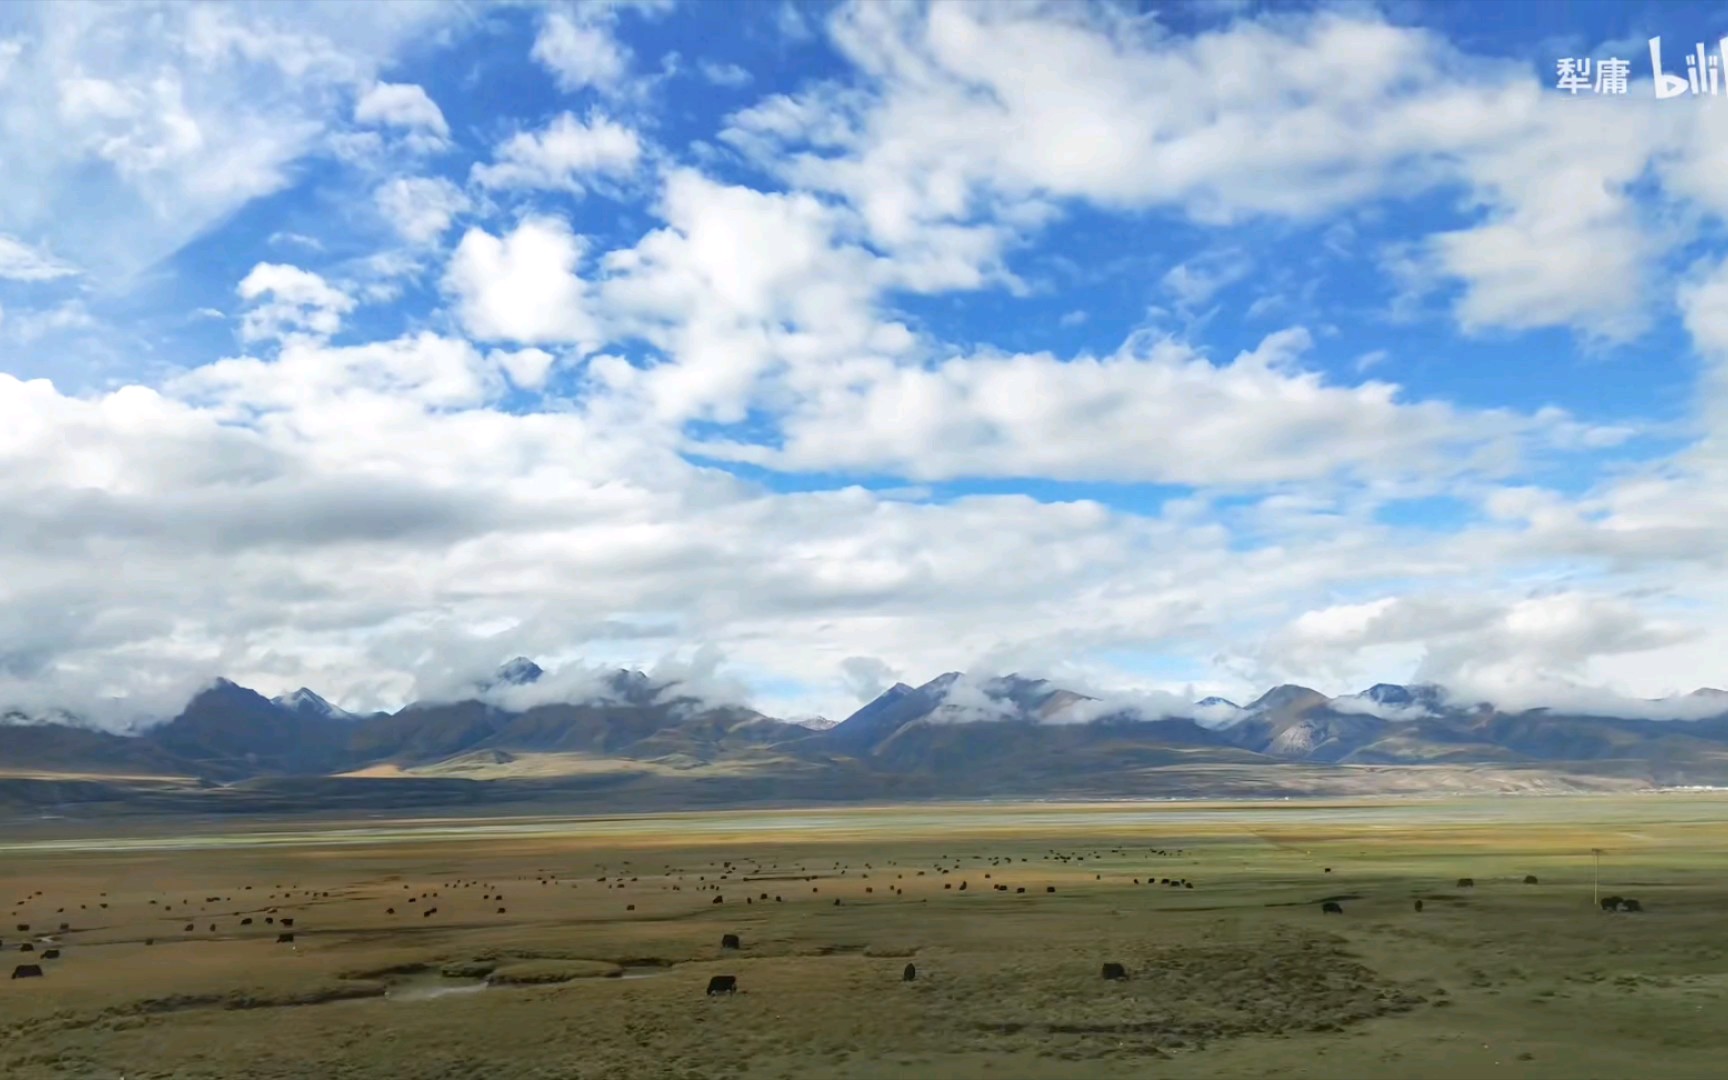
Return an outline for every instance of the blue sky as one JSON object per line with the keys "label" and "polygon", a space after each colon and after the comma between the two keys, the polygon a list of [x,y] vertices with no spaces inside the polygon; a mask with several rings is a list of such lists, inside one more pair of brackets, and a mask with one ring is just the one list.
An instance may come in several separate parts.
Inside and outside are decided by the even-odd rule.
{"label": "blue sky", "polygon": [[[150,713],[217,673],[273,693],[303,684],[356,709],[437,693],[519,652],[579,675],[591,664],[656,665],[776,712],[842,714],[886,683],[956,668],[1030,671],[1100,692],[1249,696],[1282,679],[1336,692],[1421,677],[1511,704],[1656,697],[1722,681],[1722,541],[1728,539],[1725,97],[1655,98],[1646,38],[1661,35],[1668,71],[1728,30],[1728,10],[1708,5],[650,4],[9,5],[0,16],[0,343],[0,498],[19,527],[0,534],[0,698]],[[1629,93],[1568,95],[1554,86],[1560,56],[1630,60]]]}

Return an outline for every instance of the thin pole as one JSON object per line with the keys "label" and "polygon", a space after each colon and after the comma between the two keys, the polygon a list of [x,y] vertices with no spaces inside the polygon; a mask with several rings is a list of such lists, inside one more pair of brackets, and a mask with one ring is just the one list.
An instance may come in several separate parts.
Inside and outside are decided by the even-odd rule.
{"label": "thin pole", "polygon": [[1593,883],[1593,901],[1596,907],[1600,907],[1599,885],[1600,867],[1600,857],[1602,852],[1600,848],[1596,848],[1592,850],[1595,857],[1595,873]]}

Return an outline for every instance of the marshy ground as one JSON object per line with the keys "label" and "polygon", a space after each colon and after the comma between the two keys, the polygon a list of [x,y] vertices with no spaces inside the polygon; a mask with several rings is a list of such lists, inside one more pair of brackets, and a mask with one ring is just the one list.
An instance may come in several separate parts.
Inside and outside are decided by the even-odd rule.
{"label": "marshy ground", "polygon": [[[1443,802],[1007,806],[430,823],[133,828],[126,837],[56,834],[39,825],[0,839],[0,1074],[9,1077],[1089,1077],[1097,1075],[1355,1077],[1699,1077],[1720,1074],[1728,1039],[1718,1020],[1728,986],[1728,799],[1674,794]],[[1606,915],[1592,902],[1593,848],[1602,847],[1602,892],[1639,898],[1643,914]],[[703,991],[713,974],[737,975],[739,994],[709,998]],[[41,965],[43,978],[4,979],[21,962]],[[1128,981],[1102,980],[1102,963],[1122,963]]]}

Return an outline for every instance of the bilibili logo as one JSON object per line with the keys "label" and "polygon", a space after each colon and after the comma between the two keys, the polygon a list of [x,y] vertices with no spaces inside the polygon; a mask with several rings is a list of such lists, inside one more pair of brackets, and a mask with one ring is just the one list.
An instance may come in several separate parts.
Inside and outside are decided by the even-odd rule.
{"label": "bilibili logo", "polygon": [[[1685,74],[1670,72],[1664,67],[1660,36],[1648,41],[1651,62],[1652,84],[1657,99],[1665,99],[1686,95],[1718,95],[1724,92],[1724,71],[1728,69],[1728,36],[1719,40],[1715,54],[1710,52],[1700,41],[1684,56]],[[1610,57],[1594,61],[1588,57],[1566,57],[1557,61],[1557,89],[1576,95],[1581,91],[1598,94],[1624,95],[1629,92],[1632,65],[1626,59]]]}

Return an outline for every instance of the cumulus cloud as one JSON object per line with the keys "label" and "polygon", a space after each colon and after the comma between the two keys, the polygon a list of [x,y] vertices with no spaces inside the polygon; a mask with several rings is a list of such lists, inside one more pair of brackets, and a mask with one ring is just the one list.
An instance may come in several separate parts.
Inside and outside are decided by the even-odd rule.
{"label": "cumulus cloud", "polygon": [[854,695],[859,702],[868,702],[879,696],[899,680],[895,670],[877,657],[852,656],[844,659],[840,665],[842,677],[848,691]]}
{"label": "cumulus cloud", "polygon": [[383,125],[427,133],[441,141],[449,136],[449,127],[441,110],[421,86],[414,84],[396,84],[381,82],[372,85],[360,96],[355,105],[354,118],[357,123]]}
{"label": "cumulus cloud", "polygon": [[627,176],[635,169],[644,152],[637,132],[596,112],[583,122],[567,111],[555,118],[542,131],[517,133],[496,148],[493,163],[473,166],[472,182],[489,189],[543,189],[582,193],[585,180]]}
{"label": "cumulus cloud", "polygon": [[433,408],[475,407],[492,399],[500,389],[498,369],[466,341],[423,332],[409,337],[337,348],[327,346],[315,336],[289,337],[272,361],[236,357],[205,365],[171,382],[172,390],[206,402],[223,412],[338,407],[345,399],[382,407],[387,402]]}
{"label": "cumulus cloud", "polygon": [[[1433,592],[1381,597],[1374,600],[1312,609],[1291,620],[1260,647],[1258,669],[1266,681],[1322,675],[1328,682],[1367,677],[1362,658],[1398,656],[1415,681],[1440,685],[1455,703],[1486,701],[1511,709],[1576,702],[1605,692],[1591,689],[1603,661],[1646,654],[1696,640],[1704,631],[1686,620],[1620,598],[1577,589],[1503,598],[1474,588],[1456,595]],[[1370,701],[1357,700],[1346,709],[1404,719],[1404,710],[1393,716]]]}
{"label": "cumulus cloud", "polygon": [[543,388],[556,361],[554,355],[533,347],[514,351],[495,351],[489,358],[506,372],[511,382],[520,389],[537,390]]}
{"label": "cumulus cloud", "polygon": [[[1047,219],[1052,201],[1080,198],[1105,209],[1172,208],[1208,226],[1268,218],[1309,222],[1338,207],[1464,185],[1479,222],[1430,237],[1422,252],[1434,271],[1464,284],[1456,315],[1464,328],[1564,326],[1610,340],[1624,340],[1644,329],[1645,281],[1661,241],[1641,220],[1631,188],[1656,163],[1672,161],[1673,195],[1697,197],[1707,166],[1690,164],[1714,144],[1700,125],[1642,99],[1603,98],[1560,110],[1525,66],[1466,57],[1433,32],[1343,11],[1286,19],[1242,19],[1191,35],[1173,35],[1104,7],[936,5],[849,5],[829,22],[833,42],[870,80],[859,88],[820,87],[767,99],[735,115],[727,139],[798,186],[837,193],[860,210],[876,242],[893,248],[942,226],[977,226],[1005,215]],[[1185,271],[1171,285],[1208,290]]]}
{"label": "cumulus cloud", "polygon": [[583,17],[583,10],[579,8],[572,11],[552,11],[544,17],[530,55],[551,74],[562,91],[572,92],[591,87],[604,90],[615,88],[627,72],[630,62],[630,51],[613,36],[609,21]]}
{"label": "cumulus cloud", "polygon": [[[943,505],[892,501],[858,489],[770,495],[685,463],[654,429],[607,424],[603,413],[505,413],[492,405],[502,363],[464,343],[428,335],[351,347],[293,340],[272,361],[233,359],[193,371],[163,394],[136,387],[91,399],[68,398],[46,383],[0,379],[0,454],[19,465],[0,480],[0,503],[29,510],[26,527],[0,532],[0,558],[13,568],[13,611],[102,612],[102,619],[19,618],[0,645],[49,689],[64,690],[98,668],[105,693],[177,673],[275,680],[266,692],[308,684],[349,709],[399,704],[417,694],[413,672],[446,669],[479,680],[508,654],[595,656],[613,648],[625,615],[670,648],[708,639],[743,669],[825,679],[838,667],[857,682],[848,699],[902,671],[967,668],[1009,644],[1022,671],[1058,670],[1061,660],[1103,647],[1171,648],[1232,641],[1243,618],[1285,611],[1314,589],[1360,589],[1378,581],[1434,575],[1441,551],[1390,544],[1359,527],[1261,552],[1231,552],[1217,522],[1177,511],[1151,518],[1084,503],[1041,503],[1023,496],[972,497]],[[1521,605],[1381,606],[1305,620],[1283,656],[1310,669],[1379,641],[1439,642],[1433,677],[1580,672],[1579,658],[1644,649],[1683,637],[1675,627],[1581,593]],[[84,568],[123,555],[137,573],[95,581]],[[507,642],[477,640],[472,631],[501,622],[520,627]],[[679,676],[685,683],[725,675],[707,658]],[[1178,712],[1163,698],[1140,705],[1145,714]],[[191,558],[207,569],[196,576],[175,571]]]}
{"label": "cumulus cloud", "polygon": [[1464,413],[1439,402],[1401,402],[1396,385],[1373,381],[1355,387],[1329,386],[1319,374],[1300,370],[1294,361],[1313,344],[1307,331],[1297,328],[1270,335],[1256,349],[1220,366],[1172,339],[1135,338],[1114,355],[1063,360],[1050,355],[960,357],[925,366],[879,364],[836,373],[831,385],[794,403],[781,418],[778,446],[707,439],[696,446],[707,455],[787,471],[885,472],[925,481],[984,476],[1201,484],[1263,484],[1329,477],[1340,472],[1382,477],[1504,470],[1514,462],[1522,439],[1545,439],[1564,416]]}
{"label": "cumulus cloud", "polygon": [[396,177],[382,184],[373,194],[380,212],[404,240],[415,245],[425,245],[439,240],[451,226],[456,216],[467,211],[472,205],[465,193],[449,180],[433,177]]}
{"label": "cumulus cloud", "polygon": [[456,247],[444,283],[455,298],[458,312],[468,332],[482,339],[515,341],[526,344],[565,343],[596,346],[602,335],[591,309],[590,286],[577,272],[586,246],[561,218],[537,218],[524,221],[502,238],[471,228]]}
{"label": "cumulus cloud", "polygon": [[317,274],[286,264],[258,263],[235,289],[240,298],[254,305],[242,316],[241,337],[248,341],[276,338],[298,333],[323,338],[331,337],[340,329],[342,316],[354,310],[354,299],[330,284]]}
{"label": "cumulus cloud", "polygon": [[1413,703],[1406,705],[1397,705],[1379,702],[1365,696],[1353,695],[1341,695],[1332,699],[1330,706],[1334,711],[1357,715],[1366,715],[1389,721],[1414,721],[1433,715],[1434,709],[1425,703]]}
{"label": "cumulus cloud", "polygon": [[724,650],[709,642],[696,648],[687,656],[681,652],[669,653],[652,664],[646,673],[650,684],[660,688],[656,694],[656,700],[668,704],[684,704],[689,707],[724,705],[746,706],[752,695],[746,682],[724,670],[727,661]]}
{"label": "cumulus cloud", "polygon": [[[509,654],[550,658],[543,694],[572,694],[614,664],[640,663],[716,699],[738,700],[740,683],[805,686],[799,708],[841,715],[906,672],[967,669],[950,718],[1002,716],[983,675],[1047,671],[1093,696],[1048,717],[1196,715],[1190,695],[1097,659],[1152,656],[1241,700],[1285,678],[1340,691],[1417,676],[1506,702],[1637,697],[1703,678],[1728,642],[1715,618],[1728,546],[1727,275],[1713,253],[1676,282],[1658,267],[1701,214],[1720,214],[1720,111],[1554,98],[1526,66],[1466,55],[1435,33],[1348,11],[1240,19],[1184,35],[1100,6],[861,5],[838,8],[826,24],[842,66],[767,94],[724,122],[723,149],[657,144],[684,129],[650,107],[613,4],[504,12],[532,25],[532,57],[570,99],[551,117],[498,116],[466,190],[397,151],[405,138],[450,142],[450,125],[424,86],[379,82],[408,42],[425,44],[456,7],[132,8],[49,4],[27,9],[18,49],[0,49],[0,138],[16,150],[0,183],[0,260],[10,364],[36,328],[93,330],[97,282],[156,264],[254,199],[304,177],[314,204],[377,213],[396,233],[388,250],[355,252],[346,217],[293,217],[241,255],[241,341],[268,354],[215,358],[175,342],[108,385],[0,377],[0,601],[0,698],[142,710],[222,673],[272,692],[307,684],[351,709],[398,705],[444,676],[483,679]],[[1378,257],[1337,215],[1425,197],[1451,200],[1450,222],[1384,256],[1466,333],[1565,327],[1610,343],[1634,338],[1671,300],[1705,367],[1694,446],[1608,473],[1593,454],[1647,427],[1535,406],[1492,410],[1344,372],[1375,343],[1341,330],[1234,228],[1263,223],[1320,236],[1328,258]],[[1162,246],[1141,294],[1192,316],[1182,338],[1134,332],[1116,347],[1042,348],[1043,324],[1119,326],[1109,297],[1042,294],[1039,242],[1081,209],[1111,227],[1133,213],[1205,238],[1177,255]],[[1257,342],[1203,337],[1204,315],[1250,282],[1277,330]],[[1382,512],[1436,494],[1458,501],[1462,523],[1397,528]],[[1443,334],[1397,350],[1413,380],[1450,360]],[[447,236],[457,239],[430,296],[413,288]],[[599,189],[648,199],[602,208],[566,197]],[[1556,461],[1591,474],[1583,492],[1543,471]],[[783,31],[815,32],[790,6]]]}
{"label": "cumulus cloud", "polygon": [[706,81],[715,85],[735,89],[749,85],[753,80],[751,73],[737,64],[704,60],[698,64],[697,70]]}
{"label": "cumulus cloud", "polygon": [[942,702],[927,716],[927,722],[937,724],[978,723],[1011,720],[1019,717],[1019,711],[1012,702],[991,694],[987,684],[973,676],[964,674],[947,684],[942,693]]}

